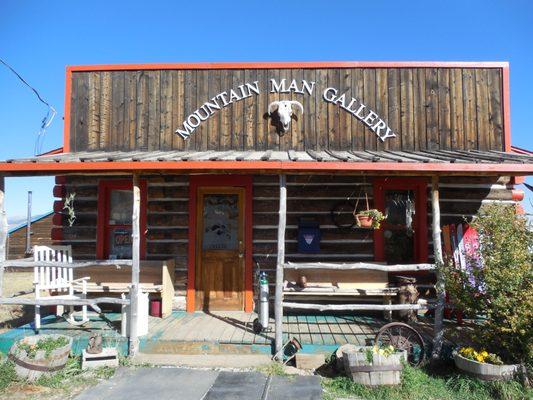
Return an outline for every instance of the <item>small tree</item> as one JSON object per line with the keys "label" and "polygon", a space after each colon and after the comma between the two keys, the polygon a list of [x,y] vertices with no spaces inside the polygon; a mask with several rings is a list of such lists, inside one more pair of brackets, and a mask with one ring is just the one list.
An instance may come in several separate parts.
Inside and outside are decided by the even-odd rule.
{"label": "small tree", "polygon": [[526,218],[516,214],[515,207],[510,205],[492,204],[481,208],[470,225],[477,230],[479,237],[479,246],[467,259],[467,268],[459,269],[450,262],[446,262],[442,268],[447,291],[452,302],[470,316],[480,316],[480,322],[475,324],[472,338],[477,345],[501,356],[504,361],[531,364],[533,359],[533,231],[528,226]]}

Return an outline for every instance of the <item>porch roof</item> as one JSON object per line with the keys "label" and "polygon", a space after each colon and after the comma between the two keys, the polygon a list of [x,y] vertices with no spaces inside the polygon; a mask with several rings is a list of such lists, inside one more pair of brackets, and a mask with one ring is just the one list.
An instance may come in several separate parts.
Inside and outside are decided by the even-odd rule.
{"label": "porch roof", "polygon": [[463,150],[373,151],[311,151],[289,151],[211,151],[113,151],[109,152],[99,151],[50,154],[26,158],[6,160],[0,163],[0,173],[6,175],[49,175],[73,172],[101,172],[152,171],[213,172],[234,171],[293,172],[355,173],[369,171],[378,174],[399,174],[422,175],[438,174],[495,175],[533,175],[533,155],[525,153],[493,151]]}

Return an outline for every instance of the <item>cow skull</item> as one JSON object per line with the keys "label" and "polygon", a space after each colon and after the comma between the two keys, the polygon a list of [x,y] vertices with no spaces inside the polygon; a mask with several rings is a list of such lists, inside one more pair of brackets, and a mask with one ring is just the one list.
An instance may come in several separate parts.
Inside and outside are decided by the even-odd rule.
{"label": "cow skull", "polygon": [[285,101],[275,101],[269,104],[268,109],[268,113],[270,116],[277,111],[277,112],[281,126],[281,132],[286,133],[289,129],[292,115],[294,114],[293,105],[300,109],[300,112],[303,113],[303,107],[301,103],[296,101],[283,100]]}

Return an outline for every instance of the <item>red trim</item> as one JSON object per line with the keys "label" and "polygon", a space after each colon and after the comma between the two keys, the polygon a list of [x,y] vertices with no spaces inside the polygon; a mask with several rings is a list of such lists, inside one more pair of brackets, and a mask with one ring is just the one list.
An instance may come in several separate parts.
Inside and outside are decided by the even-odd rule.
{"label": "red trim", "polygon": [[70,130],[71,108],[71,93],[72,73],[72,69],[67,66],[66,73],[65,95],[64,118],[64,129],[63,148],[64,152],[70,152]]}
{"label": "red trim", "polygon": [[[374,199],[374,207],[382,212],[385,208],[384,190],[396,189],[405,190],[414,190],[416,194],[415,211],[416,209],[415,220],[415,261],[420,263],[427,262],[428,255],[427,206],[427,187],[428,181],[423,178],[378,178],[373,181]],[[378,262],[385,262],[385,255],[383,229],[374,230],[374,259]]]}
{"label": "red trim", "polygon": [[[108,244],[106,229],[109,213],[109,198],[111,190],[116,189],[131,190],[133,185],[131,180],[121,179],[111,179],[107,180],[100,180],[98,184],[97,220],[97,240],[96,255],[98,259],[106,259],[108,255],[107,243]],[[146,216],[147,194],[147,185],[145,180],[140,180],[141,198],[140,233],[140,255],[141,259],[145,259],[146,249]]]}
{"label": "red trim", "polygon": [[416,67],[425,68],[436,67],[459,68],[503,68],[508,67],[509,62],[468,62],[446,61],[321,61],[304,61],[296,62],[212,62],[190,63],[168,63],[112,64],[67,66],[67,73],[76,72],[101,71],[134,70],[152,70],[185,69],[207,70],[212,69],[294,69],[327,68],[412,68]]}
{"label": "red trim", "polygon": [[53,189],[53,196],[57,198],[61,198],[65,197],[66,189],[64,185],[55,185]]}
{"label": "red trim", "polygon": [[106,171],[120,172],[127,171],[156,171],[161,172],[165,170],[172,171],[211,171],[215,173],[225,170],[250,172],[254,171],[269,171],[274,173],[280,171],[302,172],[311,171],[339,172],[344,171],[375,171],[389,174],[393,171],[399,173],[407,172],[413,174],[430,174],[436,172],[461,173],[488,173],[514,175],[524,175],[533,174],[533,164],[513,164],[509,163],[497,164],[454,163],[368,162],[329,162],[269,161],[182,161],[178,162],[166,161],[159,161],[115,162],[104,161],[100,162],[69,162],[61,163],[49,162],[43,163],[23,162],[9,163],[0,161],[0,172],[47,172],[51,174],[60,174],[65,172]]}
{"label": "red trim", "polygon": [[522,148],[515,146],[511,146],[511,150],[514,154],[515,153],[526,155],[533,156],[533,151]]}
{"label": "red trim", "polygon": [[54,241],[62,241],[63,239],[63,228],[61,227],[53,227],[51,230],[51,239]]}
{"label": "red trim", "polygon": [[512,192],[512,200],[517,201],[521,201],[524,199],[525,195],[524,191],[519,189],[514,189],[510,192]]}
{"label": "red trim", "polygon": [[39,154],[36,156],[45,156],[58,154],[62,154],[64,151],[63,152],[63,147],[59,147],[61,148],[58,148],[48,151],[44,153]]}
{"label": "red trim", "polygon": [[252,263],[253,243],[252,239],[253,231],[253,177],[248,175],[244,176],[234,175],[229,176],[211,175],[203,175],[201,176],[191,176],[189,184],[189,216],[188,261],[187,296],[186,307],[187,312],[195,312],[195,277],[196,255],[196,231],[197,223],[196,219],[197,193],[199,187],[220,186],[236,186],[245,188],[245,205],[244,232],[245,236],[244,240],[245,244],[245,281],[244,312],[252,312],[253,308],[253,267]]}
{"label": "red trim", "polygon": [[58,213],[54,213],[53,217],[52,218],[52,224],[55,226],[62,226],[63,219],[63,215]]}
{"label": "red trim", "polygon": [[503,111],[504,133],[504,151],[509,152],[511,151],[511,126],[510,103],[510,76],[509,65],[502,67],[503,77],[502,81],[503,97]]}
{"label": "red trim", "polygon": [[62,200],[55,200],[53,204],[53,211],[56,213],[61,213],[63,210],[64,205],[64,201]]}

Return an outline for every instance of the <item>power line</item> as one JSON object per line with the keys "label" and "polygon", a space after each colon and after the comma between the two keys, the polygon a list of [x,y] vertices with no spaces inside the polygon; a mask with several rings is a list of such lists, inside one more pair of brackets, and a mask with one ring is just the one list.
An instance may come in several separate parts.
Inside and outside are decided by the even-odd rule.
{"label": "power line", "polygon": [[42,152],[42,147],[44,142],[44,138],[46,133],[46,129],[50,126],[56,114],[55,108],[46,101],[35,88],[30,85],[19,73],[6,62],[0,58],[0,62],[14,74],[15,74],[20,81],[25,85],[32,90],[37,97],[39,101],[46,105],[48,109],[47,113],[41,122],[41,126],[39,132],[37,133],[37,137],[34,148],[34,156]]}

